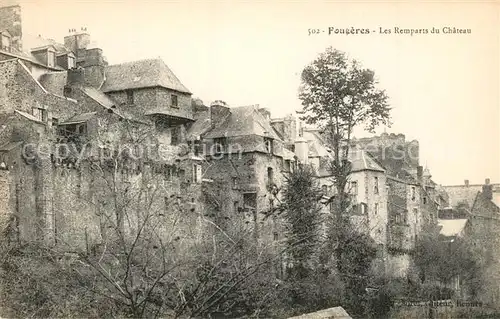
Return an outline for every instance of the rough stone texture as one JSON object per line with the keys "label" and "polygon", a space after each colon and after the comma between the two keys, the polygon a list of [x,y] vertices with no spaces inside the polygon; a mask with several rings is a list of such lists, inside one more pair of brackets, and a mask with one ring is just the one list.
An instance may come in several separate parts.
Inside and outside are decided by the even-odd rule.
{"label": "rough stone texture", "polygon": [[0,227],[0,231],[4,231],[7,229],[11,216],[12,212],[11,207],[12,207],[11,200],[12,199],[10,187],[13,184],[11,178],[11,173],[7,170],[0,170]]}
{"label": "rough stone texture", "polygon": [[14,5],[12,6],[0,7],[0,31],[8,30],[12,37],[12,46],[14,50],[18,52],[22,52],[22,35],[21,12],[21,7],[18,5]]}
{"label": "rough stone texture", "polygon": [[[444,186],[445,189],[449,196],[449,203],[451,207],[455,207],[462,203],[466,203],[470,210],[478,193],[482,191],[483,184],[470,184],[468,185],[456,185]],[[493,188],[495,196],[500,196],[500,184],[491,184]]]}
{"label": "rough stone texture", "polygon": [[472,217],[469,221],[469,226],[466,232],[466,236],[471,244],[475,255],[482,269],[485,271],[483,279],[484,285],[481,290],[480,297],[481,301],[491,304],[496,307],[500,307],[500,289],[498,285],[500,281],[500,267],[498,261],[500,258],[500,253],[498,248],[500,244],[500,208],[487,198],[480,192],[474,202],[472,209]]}
{"label": "rough stone texture", "polygon": [[[154,87],[156,88],[151,88],[137,89],[133,90],[133,97],[134,103],[129,105],[127,96],[127,92],[123,91],[111,92],[107,94],[121,105],[126,106],[129,111],[140,115],[143,115],[149,112],[162,112],[162,114],[170,115],[190,119],[192,118],[191,97],[187,94],[180,93],[164,88]],[[178,108],[171,106],[171,95],[174,94],[178,96]]]}

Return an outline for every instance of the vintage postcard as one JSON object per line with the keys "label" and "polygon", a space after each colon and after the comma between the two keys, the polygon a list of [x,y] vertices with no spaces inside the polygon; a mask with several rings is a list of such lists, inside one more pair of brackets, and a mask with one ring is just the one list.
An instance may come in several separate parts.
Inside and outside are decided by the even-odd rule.
{"label": "vintage postcard", "polygon": [[496,1],[277,1],[255,2],[244,1],[34,0],[0,0],[0,318],[500,318],[500,3]]}

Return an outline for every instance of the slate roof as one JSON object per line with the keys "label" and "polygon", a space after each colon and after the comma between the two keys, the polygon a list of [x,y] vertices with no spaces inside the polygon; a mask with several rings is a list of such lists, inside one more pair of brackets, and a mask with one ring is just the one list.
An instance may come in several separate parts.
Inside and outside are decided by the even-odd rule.
{"label": "slate roof", "polygon": [[349,154],[349,160],[352,164],[351,171],[352,172],[367,170],[377,171],[384,172],[384,168],[376,162],[372,156],[368,152],[358,149],[354,149]]}
{"label": "slate roof", "polygon": [[60,123],[60,125],[64,125],[75,124],[84,123],[93,118],[96,114],[96,112],[90,112],[88,113],[84,113],[75,115],[64,121],[65,122]]}
{"label": "slate roof", "polygon": [[105,70],[106,80],[101,90],[104,92],[118,91],[130,89],[134,89],[152,87],[162,87],[185,93],[192,94],[180,81],[170,69],[160,58],[157,59],[152,59],[142,60],[107,66]]}
{"label": "slate roof", "polygon": [[194,140],[209,131],[211,128],[210,111],[208,110],[209,111],[200,112],[195,114],[194,119],[195,117],[195,121],[188,129],[186,138],[189,140]]}
{"label": "slate roof", "polygon": [[241,136],[254,135],[273,138],[277,140],[281,140],[269,123],[258,110],[258,106],[252,105],[250,106],[245,106],[230,108],[231,114],[219,126],[212,129],[206,134],[206,138],[230,137]]}
{"label": "slate roof", "polygon": [[30,48],[31,50],[49,46],[53,46],[57,53],[60,54],[65,52],[69,52],[69,50],[61,43],[59,43],[52,39],[48,39],[38,36],[27,33],[28,34],[23,34],[23,46],[26,48]]}
{"label": "slate roof", "polygon": [[309,129],[310,130],[304,130],[303,134],[303,138],[308,141],[309,151],[309,157],[327,157],[331,155],[326,146],[325,147],[326,144],[322,138],[321,137],[318,131]]}
{"label": "slate roof", "polygon": [[39,120],[37,118],[30,114],[22,111],[16,110],[15,109],[15,113],[16,113],[27,119],[37,123],[45,125],[46,124]]}
{"label": "slate roof", "polygon": [[466,219],[438,219],[438,226],[441,226],[440,233],[440,235],[447,237],[453,237],[462,235],[463,230],[464,230],[468,220]]}
{"label": "slate roof", "polygon": [[82,87],[81,90],[89,97],[100,104],[101,105],[106,108],[110,108],[116,105],[117,104],[113,101],[106,95],[102,92],[92,87]]}
{"label": "slate roof", "polygon": [[452,207],[456,207],[459,203],[464,202],[468,204],[471,209],[475,199],[478,193],[482,191],[482,185],[471,185],[471,184],[467,186],[465,185],[442,186],[448,195],[449,199],[449,205]]}

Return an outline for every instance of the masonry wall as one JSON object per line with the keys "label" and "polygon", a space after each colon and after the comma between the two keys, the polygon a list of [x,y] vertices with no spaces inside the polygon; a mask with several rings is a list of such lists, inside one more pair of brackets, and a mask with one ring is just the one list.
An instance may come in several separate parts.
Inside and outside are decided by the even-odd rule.
{"label": "masonry wall", "polygon": [[0,30],[8,30],[12,37],[12,46],[17,52],[22,52],[22,35],[21,12],[21,7],[18,5],[12,5],[14,6],[2,7],[0,9]]}
{"label": "masonry wall", "polygon": [[388,253],[386,263],[386,273],[391,276],[400,277],[405,277],[411,262],[411,257],[409,253],[414,247],[414,234],[416,217],[411,214],[410,209],[414,206],[411,194],[411,186],[403,181],[393,178],[387,178],[387,186],[388,196],[387,198],[389,221],[387,229]]}
{"label": "masonry wall", "polygon": [[12,212],[11,207],[11,192],[10,188],[12,184],[12,177],[11,173],[7,170],[0,170],[0,230],[4,230],[7,228]]}
{"label": "masonry wall", "polygon": [[500,281],[500,265],[498,262],[500,259],[500,252],[498,248],[500,245],[500,208],[480,193],[476,199],[472,209],[472,218],[468,220],[470,224],[467,230],[467,237],[477,260],[483,273],[483,285],[479,297],[482,302],[489,304],[495,307],[500,307],[500,289],[498,285]]}
{"label": "masonry wall", "polygon": [[[214,181],[212,192],[221,204],[218,213],[224,215],[221,219],[226,220],[226,224],[230,224],[234,227],[243,226],[243,228],[254,232],[256,237],[263,243],[268,243],[279,240],[281,236],[281,221],[274,216],[267,217],[271,209],[277,207],[279,203],[273,194],[270,185],[274,184],[278,190],[284,185],[283,174],[282,157],[257,152],[243,153],[227,154],[220,158],[213,158],[206,165],[204,176]],[[255,194],[256,204],[256,210],[245,209],[245,194]],[[272,184],[268,177],[268,168],[272,168],[273,176]],[[276,197],[280,198],[279,192]]]}
{"label": "masonry wall", "polygon": [[28,71],[23,67],[21,63],[16,60],[11,60],[0,62],[0,113],[12,113],[16,109],[32,115],[32,108],[37,107],[46,109],[50,108],[51,112],[61,118],[67,117],[81,111],[81,107],[75,102],[65,98],[46,93],[43,90],[35,81]]}
{"label": "masonry wall", "polygon": [[382,135],[369,138],[363,138],[352,141],[356,146],[366,150],[384,166],[390,173],[396,173],[403,168],[409,170],[411,174],[416,174],[416,168],[419,164],[419,143],[415,140],[406,142],[404,134],[392,134],[383,133]]}
{"label": "masonry wall", "polygon": [[[156,109],[160,109],[171,115],[186,118],[193,118],[191,100],[191,96],[187,94],[178,92],[164,88],[156,87],[153,88],[133,89],[134,99],[134,105],[128,105],[127,95],[126,91],[107,92],[107,94],[121,105],[128,106],[128,111],[137,114],[143,115],[148,111]],[[178,108],[171,106],[171,95],[174,94],[178,96]]]}

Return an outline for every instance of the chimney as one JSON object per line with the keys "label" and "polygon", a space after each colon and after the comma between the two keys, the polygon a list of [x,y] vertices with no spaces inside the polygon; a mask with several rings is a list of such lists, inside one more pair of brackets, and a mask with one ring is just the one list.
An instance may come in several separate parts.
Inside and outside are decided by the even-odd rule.
{"label": "chimney", "polygon": [[73,69],[67,70],[67,77],[66,84],[64,87],[64,96],[67,97],[71,97],[73,89],[74,88],[83,86],[85,83],[85,69],[81,67],[78,67]]}
{"label": "chimney", "polygon": [[483,196],[489,200],[492,200],[493,196],[492,196],[493,191],[492,186],[490,183],[490,179],[488,178],[486,178],[485,181],[485,183],[482,188],[482,192]]}
{"label": "chimney", "polygon": [[420,184],[423,184],[423,166],[417,166],[417,179]]}
{"label": "chimney", "polygon": [[106,62],[103,53],[102,49],[98,48],[94,48],[85,50],[84,60],[79,64],[85,68],[85,85],[93,87],[98,88],[102,85],[105,80],[105,70]]}
{"label": "chimney", "polygon": [[308,157],[309,151],[308,144],[307,140],[302,137],[298,137],[295,141],[294,143],[295,147],[295,154],[297,157],[300,163],[305,164],[309,163],[308,162]]}
{"label": "chimney", "polygon": [[469,180],[467,179],[463,181],[465,182],[464,183],[467,188],[469,185]]}
{"label": "chimney", "polygon": [[85,53],[87,48],[90,43],[90,35],[85,32],[82,32],[73,34],[64,37],[64,46],[74,53],[76,57],[77,64],[85,58]]}
{"label": "chimney", "polygon": [[227,105],[227,103],[221,100],[216,100],[210,104],[210,118],[212,127],[218,126],[218,125],[222,124],[225,119],[231,114],[230,109]]}
{"label": "chimney", "polygon": [[284,125],[283,126],[285,142],[291,144],[294,142],[297,136],[297,125],[295,117],[290,114],[285,117],[283,121]]}

